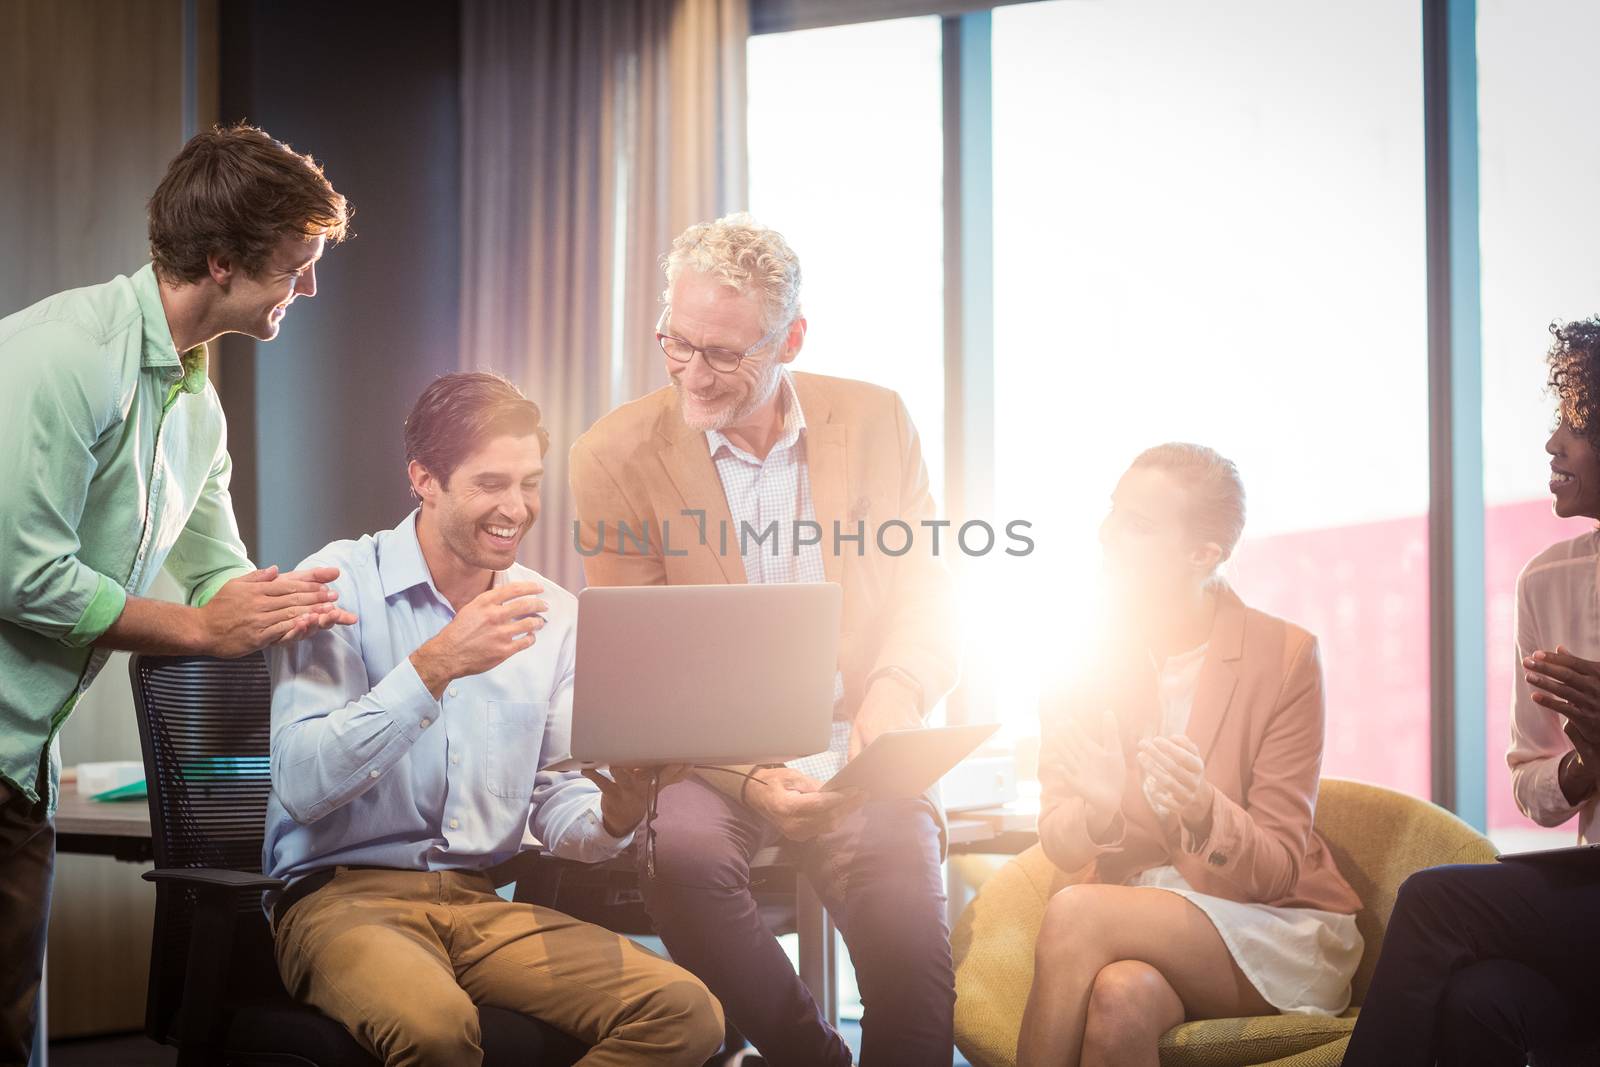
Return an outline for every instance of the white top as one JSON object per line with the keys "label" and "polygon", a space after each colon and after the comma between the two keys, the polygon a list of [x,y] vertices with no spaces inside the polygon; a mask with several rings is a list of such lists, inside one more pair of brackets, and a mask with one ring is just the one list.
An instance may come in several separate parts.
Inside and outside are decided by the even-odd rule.
{"label": "white top", "polygon": [[1600,660],[1600,599],[1597,595],[1597,568],[1600,564],[1600,532],[1592,532],[1551,546],[1527,564],[1517,581],[1513,685],[1508,760],[1515,799],[1520,810],[1540,826],[1555,827],[1578,815],[1578,838],[1581,843],[1595,842],[1596,796],[1575,807],[1568,803],[1556,779],[1560,761],[1573,747],[1563,732],[1565,717],[1533,702],[1522,659],[1539,650],[1553,651],[1560,644],[1579,657]]}
{"label": "white top", "polygon": [[[1168,658],[1157,667],[1157,689],[1162,721],[1161,734],[1168,736],[1182,734],[1186,729],[1192,710],[1194,696],[1209,643]],[[1146,800],[1157,814],[1164,818],[1170,814],[1155,798],[1155,780],[1147,774],[1141,784]]]}
{"label": "white top", "polygon": [[[1283,1013],[1338,1015],[1350,1005],[1350,983],[1363,955],[1363,941],[1353,916],[1308,908],[1275,907],[1264,903],[1238,902],[1195,891],[1173,865],[1142,871],[1131,884],[1175,893],[1191,901],[1211,920],[1236,963],[1266,1001]],[[1158,668],[1157,686],[1164,734],[1180,734],[1186,731],[1207,646],[1168,658]],[[1142,785],[1148,800],[1153,787],[1148,775]],[[1159,815],[1164,810],[1152,803]]]}

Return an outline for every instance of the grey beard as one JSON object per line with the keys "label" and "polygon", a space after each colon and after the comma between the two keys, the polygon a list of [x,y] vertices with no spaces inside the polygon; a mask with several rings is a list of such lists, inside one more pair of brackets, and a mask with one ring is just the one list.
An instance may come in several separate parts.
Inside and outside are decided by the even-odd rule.
{"label": "grey beard", "polygon": [[[705,424],[693,427],[703,432],[721,432],[729,426],[741,422],[770,400],[778,386],[783,364],[773,359],[763,370],[756,383],[756,387],[743,402],[728,409]],[[673,384],[679,395],[680,411],[684,410],[684,389],[679,378],[672,378]]]}

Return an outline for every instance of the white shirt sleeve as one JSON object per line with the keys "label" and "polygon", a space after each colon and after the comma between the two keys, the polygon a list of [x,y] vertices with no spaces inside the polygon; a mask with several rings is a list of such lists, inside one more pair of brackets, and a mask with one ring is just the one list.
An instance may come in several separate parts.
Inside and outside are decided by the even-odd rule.
{"label": "white shirt sleeve", "polygon": [[[596,862],[611,858],[627,848],[634,836],[631,830],[621,837],[613,837],[605,830],[601,812],[601,795],[598,787],[577,772],[552,773],[541,769],[536,776],[536,785],[531,799],[529,828],[531,833],[555,855],[583,862]],[[547,714],[539,764],[543,767],[570,756],[573,691],[575,672],[575,627],[569,627],[563,639]]]}
{"label": "white shirt sleeve", "polygon": [[1517,586],[1510,741],[1507,756],[1515,800],[1522,813],[1541,826],[1556,827],[1568,820],[1582,808],[1568,802],[1558,783],[1559,762],[1573,748],[1563,731],[1564,717],[1532,701],[1533,688],[1527,681],[1523,660],[1542,647],[1539,613],[1523,575]]}

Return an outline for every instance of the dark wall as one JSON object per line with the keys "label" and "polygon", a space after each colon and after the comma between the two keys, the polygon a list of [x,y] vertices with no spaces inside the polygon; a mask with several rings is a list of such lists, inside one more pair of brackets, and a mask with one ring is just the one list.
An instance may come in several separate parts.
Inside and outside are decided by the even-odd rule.
{"label": "dark wall", "polygon": [[219,72],[222,121],[247,120],[321,161],[330,180],[354,205],[354,239],[328,251],[318,269],[318,295],[295,302],[274,342],[225,339],[222,387],[236,469],[236,508],[247,544],[260,564],[292,565],[329,541],[392,526],[409,508],[400,431],[410,404],[429,380],[458,366],[460,77],[459,4],[453,0],[403,4],[348,0],[335,4],[302,0],[230,0],[221,9]]}

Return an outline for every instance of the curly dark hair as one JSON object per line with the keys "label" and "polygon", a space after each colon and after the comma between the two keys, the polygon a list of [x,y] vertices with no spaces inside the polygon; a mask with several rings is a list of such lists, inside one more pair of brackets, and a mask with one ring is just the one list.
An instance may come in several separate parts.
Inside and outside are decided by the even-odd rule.
{"label": "curly dark hair", "polygon": [[1559,400],[1561,416],[1572,430],[1585,438],[1600,452],[1600,314],[1589,318],[1565,323],[1553,322],[1549,327],[1553,340],[1547,355],[1549,370],[1548,384]]}

